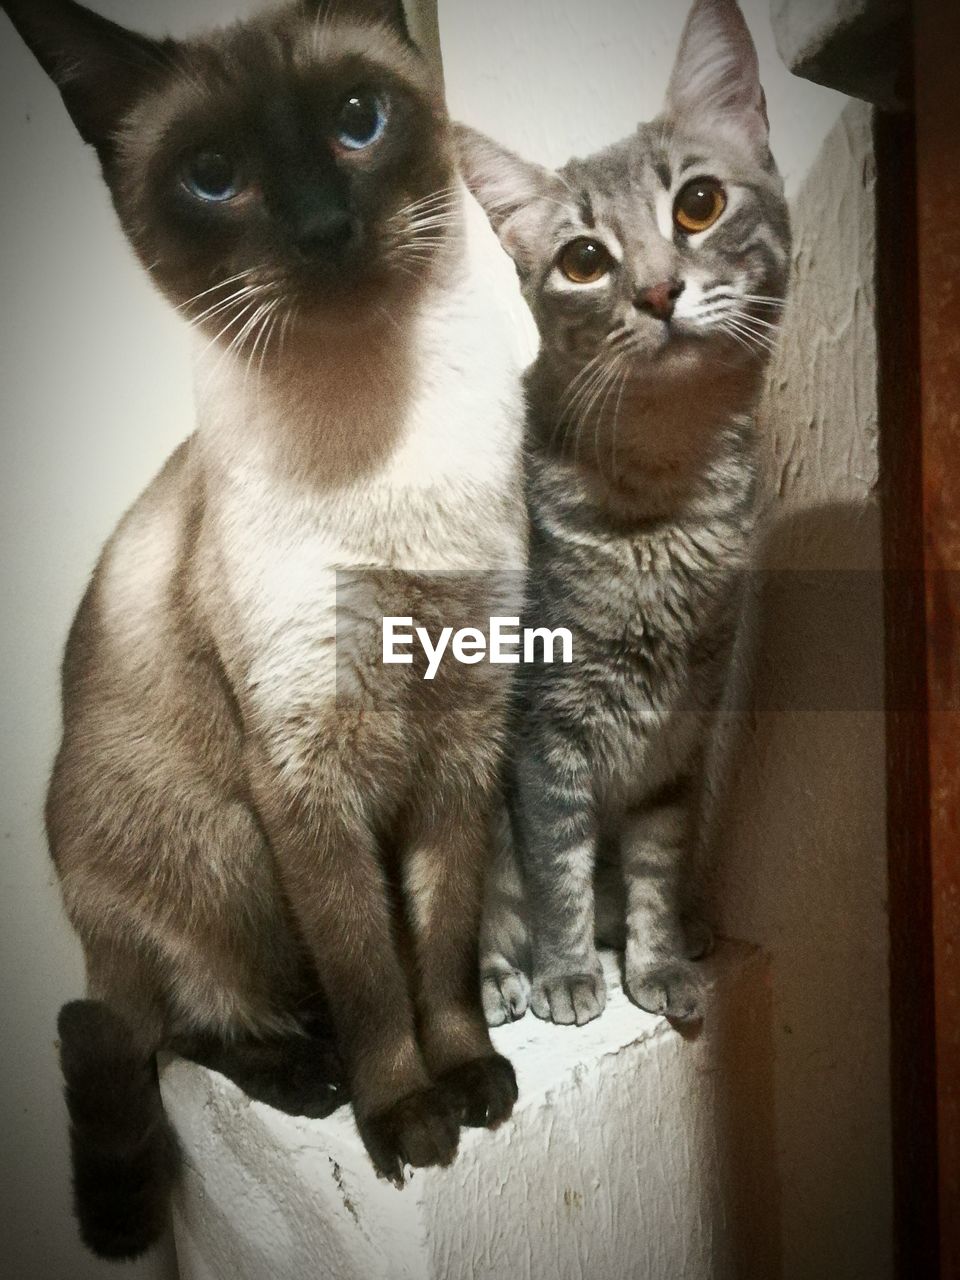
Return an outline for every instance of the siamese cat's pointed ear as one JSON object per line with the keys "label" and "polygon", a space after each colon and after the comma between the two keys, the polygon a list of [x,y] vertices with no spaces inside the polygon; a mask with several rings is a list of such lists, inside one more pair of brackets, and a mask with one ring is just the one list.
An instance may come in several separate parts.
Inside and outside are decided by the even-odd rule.
{"label": "siamese cat's pointed ear", "polygon": [[667,94],[667,114],[682,128],[694,133],[724,133],[756,151],[765,152],[769,144],[769,125],[764,92],[760,82],[758,58],[751,34],[736,0],[696,0],[687,20]]}
{"label": "siamese cat's pointed ear", "polygon": [[562,182],[556,173],[540,165],[525,160],[476,130],[461,124],[454,124],[453,128],[460,169],[466,185],[483,209],[504,247],[522,270],[529,255],[535,256],[535,236],[543,214],[542,200],[554,197]]}
{"label": "siamese cat's pointed ear", "polygon": [[379,22],[394,29],[406,40],[412,43],[410,31],[403,0],[305,0],[305,8],[312,14],[322,16],[328,13],[334,17],[355,17]]}
{"label": "siamese cat's pointed ear", "polygon": [[163,74],[165,53],[171,42],[161,42],[136,34],[69,0],[2,0],[1,6],[35,57],[56,85],[83,140],[96,148],[103,162],[109,159],[117,129],[153,79]]}

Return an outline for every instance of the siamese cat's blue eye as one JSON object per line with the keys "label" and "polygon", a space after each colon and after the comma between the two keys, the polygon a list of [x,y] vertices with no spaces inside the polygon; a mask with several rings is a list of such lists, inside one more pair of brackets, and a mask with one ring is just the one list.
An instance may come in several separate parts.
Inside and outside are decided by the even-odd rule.
{"label": "siamese cat's blue eye", "polygon": [[227,156],[217,151],[206,151],[197,154],[189,161],[184,171],[182,182],[189,193],[198,199],[210,203],[224,203],[233,199],[239,194],[240,186],[236,164]]}
{"label": "siamese cat's blue eye", "polygon": [[338,117],[336,138],[339,144],[349,150],[358,151],[370,147],[382,137],[387,124],[387,109],[384,100],[375,94],[359,93],[352,94],[345,102]]}

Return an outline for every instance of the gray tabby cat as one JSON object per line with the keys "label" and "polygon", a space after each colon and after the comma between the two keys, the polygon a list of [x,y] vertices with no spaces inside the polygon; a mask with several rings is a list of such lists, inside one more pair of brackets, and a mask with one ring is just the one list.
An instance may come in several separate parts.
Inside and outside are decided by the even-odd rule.
{"label": "gray tabby cat", "polygon": [[455,1157],[461,1124],[493,1127],[510,1115],[518,1091],[511,1065],[493,1050],[480,1001],[478,940],[489,809],[497,798],[508,688],[497,672],[451,664],[431,683],[415,668],[382,666],[381,617],[406,613],[447,620],[504,613],[502,592],[523,573],[527,533],[520,472],[523,414],[520,366],[490,275],[507,267],[488,223],[457,177],[451,128],[436,76],[410,41],[401,0],[301,0],[187,41],[151,40],[65,0],[4,0],[3,7],[58,88],[83,139],[94,147],[123,229],[151,278],[199,333],[198,424],[110,538],[73,626],[64,667],[64,733],[48,795],[47,828],[67,912],[84,945],[90,999],[67,1004],[58,1023],[71,1127],[75,1201],[84,1240],[104,1256],[133,1257],[160,1235],[178,1159],[161,1111],[153,1054],[170,1047],[225,1071],[251,1095],[297,1114],[322,1115],[349,1095],[364,1144],[381,1175],[402,1182],[404,1165],[446,1165]]}
{"label": "gray tabby cat", "polygon": [[695,894],[690,873],[706,748],[724,684],[739,613],[738,585],[750,563],[756,484],[754,411],[787,289],[791,237],[782,185],[769,150],[767,117],[754,46],[735,0],[697,0],[687,22],[662,116],[623,142],[555,173],[525,162],[467,128],[459,132],[467,179],[515,261],[543,343],[527,379],[529,403],[527,480],[532,536],[527,625],[570,628],[574,637],[574,664],[524,668],[508,798],[522,881],[506,839],[490,889],[483,955],[485,1009],[491,1024],[522,1016],[529,1003],[540,1018],[581,1025],[603,1011],[606,990],[594,937],[625,947],[626,989],[640,1007],[681,1020],[700,1016],[702,1000],[694,959],[706,949],[710,934],[685,919]]}

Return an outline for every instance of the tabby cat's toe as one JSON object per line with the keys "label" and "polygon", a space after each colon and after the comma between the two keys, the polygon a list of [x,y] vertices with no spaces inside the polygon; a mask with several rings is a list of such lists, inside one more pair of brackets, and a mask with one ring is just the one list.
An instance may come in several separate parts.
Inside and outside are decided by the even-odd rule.
{"label": "tabby cat's toe", "polygon": [[534,982],[531,994],[531,1007],[537,1017],[561,1025],[583,1025],[601,1015],[606,1003],[606,988],[602,973],[578,973],[542,978]]}
{"label": "tabby cat's toe", "polygon": [[525,974],[518,970],[490,971],[484,974],[482,986],[482,999],[485,1017],[489,1026],[497,1026],[521,1019],[525,1014],[529,1004],[530,984]]}
{"label": "tabby cat's toe", "polygon": [[628,973],[626,985],[629,995],[638,1006],[648,1012],[679,1022],[696,1022],[703,1018],[704,996],[703,983],[699,973],[692,964],[681,961],[673,961],[649,968],[635,974]]}

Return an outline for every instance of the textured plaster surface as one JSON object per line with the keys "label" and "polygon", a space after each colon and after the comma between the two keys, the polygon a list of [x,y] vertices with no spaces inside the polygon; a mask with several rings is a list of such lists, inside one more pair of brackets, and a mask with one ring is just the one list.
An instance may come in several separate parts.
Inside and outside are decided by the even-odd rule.
{"label": "textured plaster surface", "polygon": [[877,487],[876,335],[874,321],[874,181],[869,108],[851,103],[824,143],[818,159],[793,201],[796,285],[762,415],[767,532],[761,550],[762,576],[744,652],[717,815],[719,895],[724,928],[762,944],[772,955],[779,1160],[784,1189],[784,1275],[792,1280],[881,1280],[891,1274],[891,1158],[889,1146],[888,1015],[882,617]]}
{"label": "textured plaster surface", "polygon": [[[177,1246],[183,1280],[474,1280],[769,1280],[776,1272],[777,1185],[772,1158],[767,968],[760,953],[727,944],[710,966],[714,980],[708,1020],[700,1038],[685,1041],[665,1023],[628,1004],[612,956],[606,958],[612,996],[603,1018],[583,1029],[553,1027],[529,1017],[496,1033],[497,1045],[516,1065],[521,1097],[513,1119],[495,1133],[467,1132],[451,1169],[413,1173],[402,1191],[375,1179],[347,1109],[322,1122],[288,1118],[250,1101],[223,1077],[178,1060],[166,1065],[162,1081],[166,1104],[185,1150],[188,1171],[176,1203]],[[748,1207],[749,1237],[737,1234]]]}

